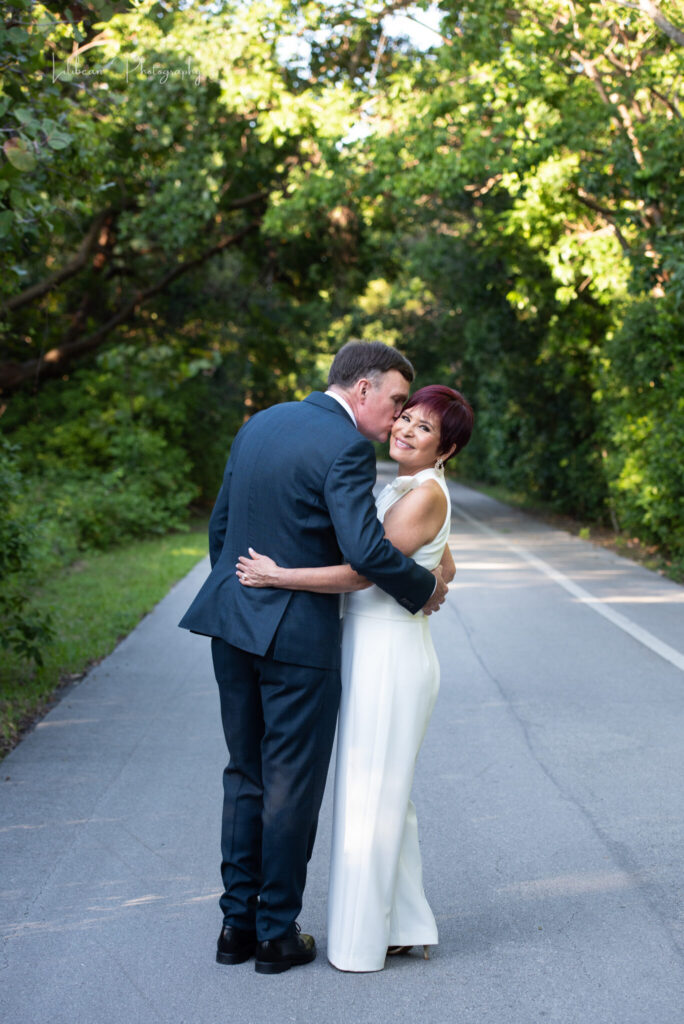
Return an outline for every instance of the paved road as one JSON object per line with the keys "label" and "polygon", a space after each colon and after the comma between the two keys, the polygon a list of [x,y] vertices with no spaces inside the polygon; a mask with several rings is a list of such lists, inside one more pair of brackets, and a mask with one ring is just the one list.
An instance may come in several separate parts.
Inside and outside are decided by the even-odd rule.
{"label": "paved road", "polygon": [[182,1024],[325,1022],[469,1024],[683,1024],[684,1020],[684,590],[624,560],[538,523],[466,488],[454,486],[453,552],[460,571],[446,605],[432,622],[443,671],[441,697],[422,752],[415,789],[424,853],[425,885],[438,919],[441,941],[429,964],[412,957],[394,961],[379,975],[344,975],[325,962],[325,895],[331,807],[327,798],[301,920],[318,937],[321,954],[315,964],[275,977],[257,976],[250,965],[223,968],[212,961],[219,920],[217,904],[219,804],[223,752],[207,642],[173,627],[207,571],[202,562],[113,653],[70,693],[0,767],[0,890],[1,906],[0,1015],[7,1024]]}

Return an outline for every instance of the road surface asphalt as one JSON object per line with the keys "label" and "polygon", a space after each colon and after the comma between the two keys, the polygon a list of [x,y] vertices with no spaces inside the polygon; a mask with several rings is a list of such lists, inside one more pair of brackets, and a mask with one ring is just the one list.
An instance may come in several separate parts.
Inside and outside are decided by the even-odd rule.
{"label": "road surface asphalt", "polygon": [[427,963],[418,954],[390,961],[381,974],[355,975],[336,972],[325,959],[325,907],[331,809],[329,786],[300,921],[319,941],[316,963],[276,976],[256,975],[252,963],[228,968],[213,961],[219,927],[219,824],[224,750],[208,642],[175,626],[208,570],[202,561],[108,657],[77,684],[0,766],[0,1017],[7,1024],[204,1024],[326,1021],[383,1024],[684,1024],[684,588],[455,483],[451,546],[459,570],[446,604],[431,622],[442,669],[441,693],[419,762],[414,790],[421,831],[425,887],[439,923],[440,943]]}

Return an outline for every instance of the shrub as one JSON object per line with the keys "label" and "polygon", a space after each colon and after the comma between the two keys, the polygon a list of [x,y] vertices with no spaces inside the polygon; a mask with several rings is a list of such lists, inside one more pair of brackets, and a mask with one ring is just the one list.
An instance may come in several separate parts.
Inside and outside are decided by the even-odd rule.
{"label": "shrub", "polygon": [[606,352],[604,397],[602,403],[609,442],[606,454],[612,495],[619,525],[645,541],[657,544],[676,561],[684,562],[684,432],[684,339],[681,328],[683,309],[675,294],[656,300],[646,295],[627,311],[622,328],[608,343]]}
{"label": "shrub", "polygon": [[36,545],[44,564],[72,559],[80,549],[107,547],[132,537],[163,533],[181,527],[198,488],[191,480],[192,466],[177,438],[183,434],[182,412],[172,400],[173,380],[167,366],[173,355],[167,351],[150,353],[135,360],[126,346],[98,357],[94,366],[77,372],[70,381],[45,385],[29,409],[30,396],[15,396],[6,417],[23,471],[22,497],[19,502],[40,510],[41,525]]}
{"label": "shrub", "polygon": [[0,643],[4,648],[11,648],[25,658],[42,664],[41,648],[51,640],[53,634],[49,616],[39,614],[30,608],[27,589],[33,577],[36,563],[35,550],[36,528],[32,517],[25,507],[22,511],[19,500],[22,492],[22,476],[17,466],[16,449],[3,441],[0,445],[0,493],[4,494],[0,508],[0,617],[2,624]]}

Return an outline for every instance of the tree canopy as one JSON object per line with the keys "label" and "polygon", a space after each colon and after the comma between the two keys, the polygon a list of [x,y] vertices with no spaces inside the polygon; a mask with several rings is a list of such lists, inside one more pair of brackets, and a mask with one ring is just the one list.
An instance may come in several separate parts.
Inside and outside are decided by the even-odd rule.
{"label": "tree canopy", "polygon": [[[17,0],[4,5],[0,42],[0,260],[2,431],[12,443],[11,479],[21,473],[32,510],[49,506],[74,544],[105,543],[132,532],[167,528],[196,495],[212,499],[230,439],[245,416],[272,402],[297,397],[322,382],[333,350],[350,336],[391,341],[413,359],[421,384],[442,380],[462,389],[476,409],[476,433],[460,464],[468,474],[538,497],[562,511],[612,523],[684,562],[684,340],[684,142],[682,100],[684,9],[680,2],[600,0],[443,0],[427,50],[391,30],[391,16],[404,13],[412,26],[432,16],[427,4],[369,0],[217,0],[45,3]],[[22,505],[15,485],[12,515]]]}

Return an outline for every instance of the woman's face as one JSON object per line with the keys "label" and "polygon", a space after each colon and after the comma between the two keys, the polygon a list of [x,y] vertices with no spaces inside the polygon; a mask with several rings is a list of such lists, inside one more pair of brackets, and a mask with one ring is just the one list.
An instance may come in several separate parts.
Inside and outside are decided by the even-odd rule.
{"label": "woman's face", "polygon": [[401,412],[391,431],[389,456],[396,461],[405,473],[412,475],[428,467],[433,467],[439,455],[440,435],[441,425],[439,419],[425,407],[415,406]]}

